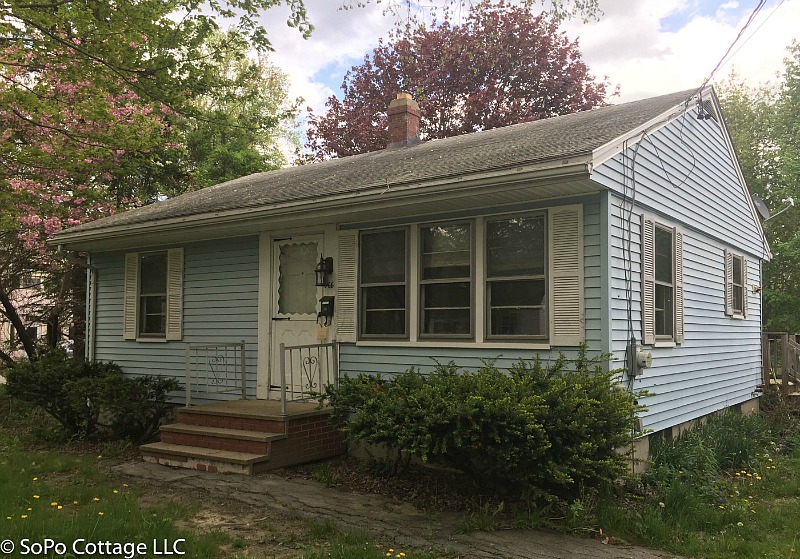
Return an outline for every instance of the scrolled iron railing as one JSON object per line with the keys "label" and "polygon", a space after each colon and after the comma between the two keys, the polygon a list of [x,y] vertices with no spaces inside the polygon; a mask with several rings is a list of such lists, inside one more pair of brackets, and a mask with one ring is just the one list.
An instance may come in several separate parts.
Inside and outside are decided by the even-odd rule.
{"label": "scrolled iron railing", "polygon": [[281,415],[287,415],[287,401],[299,401],[313,399],[323,392],[325,386],[329,384],[336,385],[338,378],[338,362],[337,347],[334,343],[289,346],[284,344],[279,345],[280,369],[280,387]]}
{"label": "scrolled iron railing", "polygon": [[206,396],[220,394],[237,394],[242,399],[246,399],[246,373],[245,340],[233,343],[185,344],[185,400],[186,406],[191,405],[192,396]]}

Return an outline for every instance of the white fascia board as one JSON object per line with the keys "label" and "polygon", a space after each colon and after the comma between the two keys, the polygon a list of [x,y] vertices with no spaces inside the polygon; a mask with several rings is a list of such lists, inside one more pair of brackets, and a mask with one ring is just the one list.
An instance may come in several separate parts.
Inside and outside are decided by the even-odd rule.
{"label": "white fascia board", "polygon": [[719,100],[714,87],[711,86],[710,96],[720,120],[722,134],[728,150],[731,155],[736,173],[743,191],[746,200],[749,206],[752,217],[761,236],[762,243],[764,248],[764,254],[760,256],[765,260],[771,260],[772,256],[771,250],[762,225],[761,221],[754,205],[742,171],[740,163],[732,142],[729,129],[725,120]]}
{"label": "white fascia board", "polygon": [[[601,146],[595,149],[592,154],[592,168],[596,168],[623,151],[624,147],[630,147],[641,141],[644,133],[649,134],[654,132],[667,125],[675,119],[679,117],[689,110],[690,97],[684,102],[662,113],[656,117]],[[703,90],[703,95],[709,90]]]}
{"label": "white fascia board", "polygon": [[321,197],[317,199],[282,203],[264,207],[242,208],[145,222],[120,225],[71,233],[67,230],[48,240],[48,244],[79,249],[94,242],[101,241],[108,245],[112,240],[201,228],[224,227],[243,221],[261,220],[278,216],[286,217],[311,213],[321,222],[329,218],[335,219],[352,210],[369,204],[400,205],[419,197],[445,194],[453,199],[473,195],[477,189],[504,189],[522,182],[534,182],[563,177],[588,176],[591,157],[586,154],[492,172],[446,178],[409,185],[395,185],[389,184],[354,193]]}

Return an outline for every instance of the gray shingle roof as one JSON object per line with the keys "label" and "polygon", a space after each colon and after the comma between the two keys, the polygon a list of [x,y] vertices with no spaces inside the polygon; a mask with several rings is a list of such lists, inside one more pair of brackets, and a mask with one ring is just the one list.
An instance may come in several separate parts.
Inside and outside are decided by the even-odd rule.
{"label": "gray shingle roof", "polygon": [[191,216],[220,211],[262,207],[288,202],[322,199],[328,196],[343,195],[388,185],[392,186],[491,171],[522,165],[586,154],[625,134],[689,99],[691,90],[633,102],[599,108],[593,110],[444,139],[425,142],[414,146],[369,153],[330,161],[251,175],[65,230],[71,233]]}

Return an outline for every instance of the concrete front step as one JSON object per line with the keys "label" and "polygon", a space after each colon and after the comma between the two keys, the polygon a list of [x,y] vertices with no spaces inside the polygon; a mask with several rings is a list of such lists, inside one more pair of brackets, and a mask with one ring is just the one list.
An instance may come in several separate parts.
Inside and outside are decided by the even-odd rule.
{"label": "concrete front step", "polygon": [[144,461],[168,466],[186,468],[212,472],[227,473],[236,473],[250,475],[262,470],[262,466],[269,460],[269,456],[265,455],[214,449],[160,442],[140,446]]}
{"label": "concrete front step", "polygon": [[257,454],[269,455],[271,443],[277,440],[286,438],[286,434],[217,427],[179,423],[161,426],[161,441],[167,443],[205,448]]}

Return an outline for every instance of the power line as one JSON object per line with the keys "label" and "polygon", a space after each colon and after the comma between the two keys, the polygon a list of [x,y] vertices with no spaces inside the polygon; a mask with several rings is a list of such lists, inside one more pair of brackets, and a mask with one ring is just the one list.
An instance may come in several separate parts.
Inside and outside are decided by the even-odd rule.
{"label": "power line", "polygon": [[702,91],[728,57],[731,51],[758,14],[763,8],[766,3],[766,0],[759,0],[759,2],[750,15],[748,19],[726,51],[709,75],[705,79],[701,86],[690,96],[690,99]]}
{"label": "power line", "polygon": [[755,35],[763,26],[775,13],[786,0],[781,0],[775,7],[764,19],[759,25],[729,57],[724,62],[720,67],[726,65]]}

